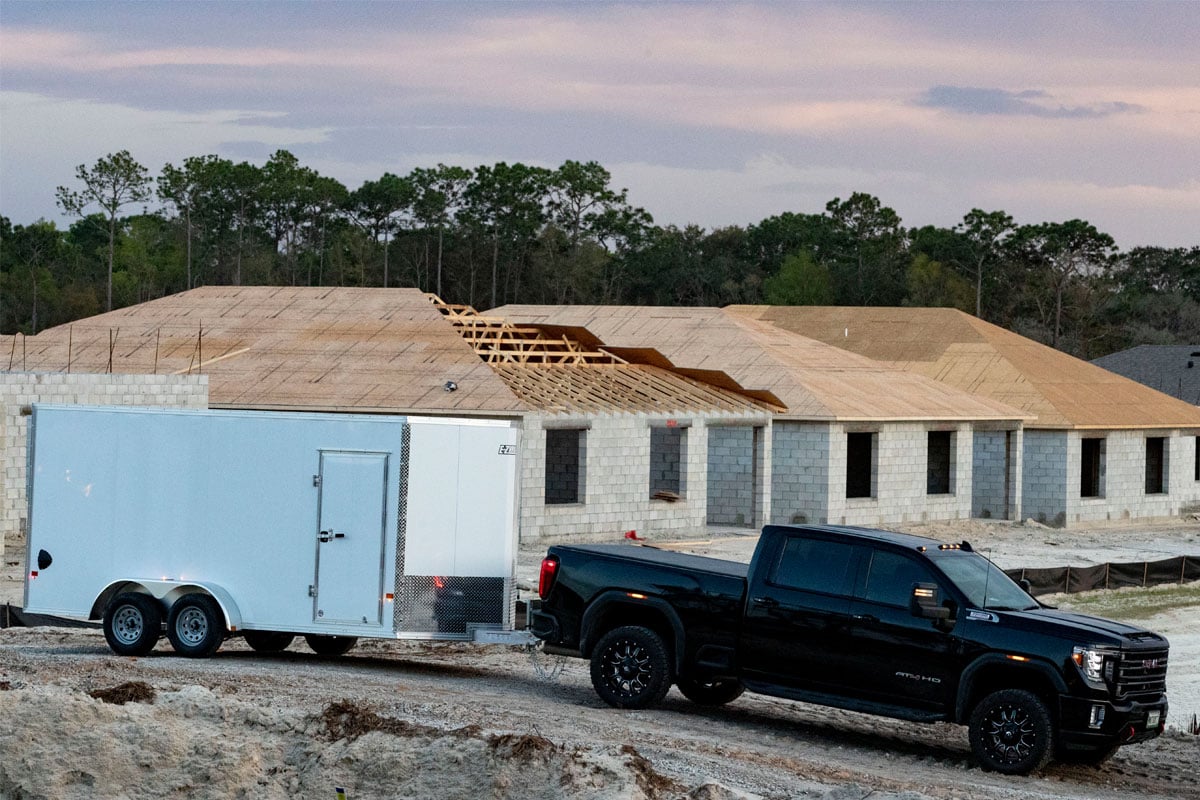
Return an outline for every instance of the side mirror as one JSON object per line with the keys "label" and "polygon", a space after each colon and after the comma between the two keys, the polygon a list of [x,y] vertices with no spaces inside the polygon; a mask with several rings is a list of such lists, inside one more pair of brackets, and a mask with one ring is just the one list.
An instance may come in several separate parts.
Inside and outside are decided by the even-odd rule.
{"label": "side mirror", "polygon": [[948,620],[951,615],[951,610],[941,604],[940,593],[936,584],[930,583],[918,583],[913,585],[910,607],[912,614],[917,617],[936,620]]}

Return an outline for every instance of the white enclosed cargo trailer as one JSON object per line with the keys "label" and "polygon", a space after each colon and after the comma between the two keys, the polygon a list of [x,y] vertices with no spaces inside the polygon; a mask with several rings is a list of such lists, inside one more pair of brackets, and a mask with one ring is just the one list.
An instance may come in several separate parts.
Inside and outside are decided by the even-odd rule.
{"label": "white enclosed cargo trailer", "polygon": [[36,404],[29,424],[29,523],[25,610],[35,613],[102,621],[107,640],[116,653],[131,655],[149,652],[164,630],[177,652],[191,656],[210,656],[227,636],[242,634],[255,650],[280,650],[301,634],[318,653],[342,653],[359,637],[511,641],[514,636],[518,426],[511,422],[423,417],[141,409]]}

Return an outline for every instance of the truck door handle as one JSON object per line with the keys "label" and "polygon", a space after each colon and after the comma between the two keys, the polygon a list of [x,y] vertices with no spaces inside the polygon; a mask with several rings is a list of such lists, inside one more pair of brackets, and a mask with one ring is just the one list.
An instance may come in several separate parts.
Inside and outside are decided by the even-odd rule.
{"label": "truck door handle", "polygon": [[758,597],[752,598],[752,602],[756,605],[767,608],[772,608],[776,607],[780,604],[776,599],[769,597]]}
{"label": "truck door handle", "polygon": [[318,538],[319,542],[328,542],[334,539],[341,539],[346,538],[346,534],[343,532],[336,533],[330,530],[320,531]]}
{"label": "truck door handle", "polygon": [[879,619],[872,615],[866,614],[857,614],[852,616],[852,619],[857,622],[866,623],[877,623]]}

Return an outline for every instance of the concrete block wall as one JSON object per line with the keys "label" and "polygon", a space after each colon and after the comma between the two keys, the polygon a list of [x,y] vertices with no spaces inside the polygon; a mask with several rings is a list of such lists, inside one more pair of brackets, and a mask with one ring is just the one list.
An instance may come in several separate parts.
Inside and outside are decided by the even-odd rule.
{"label": "concrete block wall", "polygon": [[921,423],[891,423],[877,426],[875,462],[876,466],[875,496],[868,498],[846,498],[846,434],[855,429],[839,423],[830,426],[829,496],[827,521],[834,524],[881,526],[896,523],[970,518],[973,492],[970,466],[973,462],[973,439],[971,425],[962,423],[952,430],[952,494],[927,494],[928,462],[928,425]]}
{"label": "concrete block wall", "polygon": [[145,406],[189,408],[208,408],[208,377],[204,376],[38,373],[0,373],[0,467],[3,471],[0,493],[0,555],[3,555],[3,538],[24,535],[27,511],[26,490],[27,428],[28,417],[21,414],[22,408],[36,402],[68,404]]}
{"label": "concrete block wall", "polygon": [[1069,437],[1067,431],[1025,429],[1022,462],[1023,474],[1022,486],[1023,504],[1023,516],[1048,525],[1062,526],[1066,523],[1068,490],[1078,497],[1080,477],[1079,460],[1081,456],[1078,436],[1074,436],[1074,481],[1069,481]]}
{"label": "concrete block wall", "polygon": [[708,439],[707,456],[707,523],[717,525],[739,525],[752,526],[756,524],[756,493],[758,489],[755,477],[757,465],[755,446],[755,428],[751,426],[709,426],[707,430]]}
{"label": "concrete block wall", "polygon": [[[1200,483],[1195,480],[1196,437],[1192,431],[1170,430],[1118,430],[1100,432],[1092,431],[1063,433],[1066,440],[1066,494],[1065,525],[1070,526],[1074,524],[1175,517],[1192,510],[1200,503]],[[1080,498],[1082,458],[1082,438],[1104,436],[1103,484],[1104,497]],[[1165,437],[1164,494],[1146,494],[1146,438],[1155,436]]]}
{"label": "concrete block wall", "polygon": [[[770,512],[763,516],[774,524],[792,524],[805,522],[815,524],[827,523],[831,481],[830,425],[826,423],[812,423],[777,421],[771,427],[771,443],[764,451],[770,453]],[[842,443],[842,491],[844,495],[845,447]]]}
{"label": "concrete block wall", "polygon": [[1010,468],[1006,452],[1006,432],[1002,430],[976,430],[974,434],[973,468],[972,516],[978,518],[1004,519],[1007,505],[1006,486],[1006,474]]}
{"label": "concrete block wall", "polygon": [[[626,530],[636,530],[641,537],[650,538],[703,531],[706,521],[708,424],[718,425],[730,418],[708,418],[698,414],[676,420],[686,440],[682,448],[686,458],[683,499],[673,502],[650,499],[651,428],[664,426],[667,418],[642,414],[620,414],[573,417],[557,415],[530,414],[523,420],[521,470],[520,535],[522,542],[587,541],[619,541]],[[584,503],[558,505],[545,503],[545,428],[586,428],[586,484],[582,489]],[[738,422],[748,422],[755,417],[747,417]]]}

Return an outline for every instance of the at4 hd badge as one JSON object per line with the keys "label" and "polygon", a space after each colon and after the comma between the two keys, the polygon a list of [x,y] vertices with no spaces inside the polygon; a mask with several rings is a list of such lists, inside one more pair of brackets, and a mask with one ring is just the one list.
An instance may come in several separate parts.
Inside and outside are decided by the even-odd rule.
{"label": "at4 hd badge", "polygon": [[517,451],[516,445],[508,444],[504,444],[499,446],[498,454],[503,455],[516,455]]}

